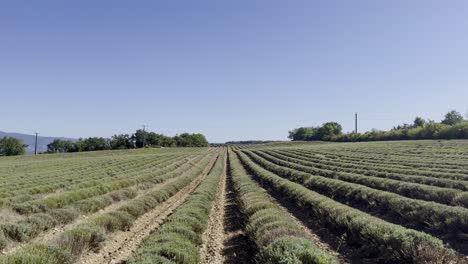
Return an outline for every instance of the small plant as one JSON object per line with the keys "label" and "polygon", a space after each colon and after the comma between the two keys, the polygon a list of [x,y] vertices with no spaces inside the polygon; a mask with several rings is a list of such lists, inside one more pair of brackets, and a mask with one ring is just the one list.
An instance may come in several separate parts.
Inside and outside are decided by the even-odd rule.
{"label": "small plant", "polygon": [[102,242],[105,240],[105,231],[100,227],[96,225],[88,224],[83,224],[70,230],[65,232],[60,238],[57,244],[62,248],[65,248],[74,255],[78,255],[87,250],[98,251]]}

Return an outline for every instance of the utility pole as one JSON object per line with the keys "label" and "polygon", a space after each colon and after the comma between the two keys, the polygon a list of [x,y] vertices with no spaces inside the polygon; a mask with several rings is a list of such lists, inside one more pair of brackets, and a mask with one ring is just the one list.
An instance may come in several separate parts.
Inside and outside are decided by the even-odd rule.
{"label": "utility pole", "polygon": [[357,135],[358,131],[358,114],[356,111],[355,116],[355,132]]}
{"label": "utility pole", "polygon": [[35,136],[35,155],[37,155],[37,146],[38,134],[36,131]]}

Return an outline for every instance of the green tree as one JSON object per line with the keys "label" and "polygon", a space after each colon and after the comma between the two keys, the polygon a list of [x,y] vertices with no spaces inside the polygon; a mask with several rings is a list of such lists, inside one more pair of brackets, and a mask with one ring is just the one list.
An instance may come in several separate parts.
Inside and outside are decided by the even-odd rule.
{"label": "green tree", "polygon": [[110,140],[105,138],[99,137],[89,137],[91,138],[81,139],[77,142],[77,145],[79,149],[79,151],[90,151],[105,150],[110,149]]}
{"label": "green tree", "polygon": [[318,130],[318,132],[317,136],[319,140],[326,140],[333,136],[340,135],[342,134],[342,127],[339,123],[335,122],[326,122],[328,123],[324,123]]}
{"label": "green tree", "polygon": [[176,142],[174,138],[173,137],[169,137],[167,136],[161,135],[160,141],[161,140],[160,146],[167,147],[174,147],[176,146]]}
{"label": "green tree", "polygon": [[63,153],[68,152],[74,152],[76,147],[74,142],[67,140],[54,139],[54,141],[47,145],[47,152],[50,153],[55,153],[59,152]]}
{"label": "green tree", "polygon": [[140,148],[144,147],[145,143],[147,145],[151,143],[148,143],[149,135],[150,137],[149,133],[142,129],[138,129],[132,136],[133,140],[135,143],[136,148]]}
{"label": "green tree", "polygon": [[297,128],[291,131],[289,131],[289,136],[287,137],[295,141],[304,141],[311,140],[316,136],[317,132],[318,129],[313,127],[299,127],[301,128]]}
{"label": "green tree", "polygon": [[193,134],[191,135],[192,141],[192,147],[205,147],[209,146],[209,144],[207,140],[204,135],[200,134]]}
{"label": "green tree", "polygon": [[206,147],[209,145],[208,142],[204,136],[205,135],[200,134],[196,134],[182,133],[184,134],[176,135],[174,138],[177,147]]}
{"label": "green tree", "polygon": [[416,117],[413,123],[413,127],[421,127],[425,125],[426,124],[426,120],[424,120],[424,119],[420,117]]}
{"label": "green tree", "polygon": [[24,155],[25,153],[25,149],[27,146],[20,140],[16,138],[10,137],[5,137],[1,139],[0,140],[0,156],[5,156]]}
{"label": "green tree", "polygon": [[446,126],[446,125],[432,121],[429,121],[427,125],[426,125],[421,133],[421,137],[416,139],[434,139],[438,138],[438,136],[439,132],[443,130]]}
{"label": "green tree", "polygon": [[446,114],[444,120],[443,119],[441,123],[447,125],[453,125],[463,121],[463,116],[458,112],[454,110],[452,110]]}
{"label": "green tree", "polygon": [[134,148],[135,145],[133,141],[133,137],[131,137],[127,134],[122,134],[118,135],[113,135],[110,141],[110,145],[112,149],[129,149]]}
{"label": "green tree", "polygon": [[55,139],[55,140],[47,145],[47,152],[50,153],[54,153],[58,152],[60,148],[61,140],[57,139]]}

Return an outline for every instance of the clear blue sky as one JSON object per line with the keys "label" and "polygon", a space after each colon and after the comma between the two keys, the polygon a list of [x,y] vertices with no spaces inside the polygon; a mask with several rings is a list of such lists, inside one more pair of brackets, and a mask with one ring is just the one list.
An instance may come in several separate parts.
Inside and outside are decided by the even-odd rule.
{"label": "clear blue sky", "polygon": [[252,139],[286,139],[289,130],[295,127],[317,125],[333,119],[343,124],[345,131],[353,130],[355,110],[363,117],[359,129],[387,129],[398,123],[409,122],[417,115],[438,120],[451,108],[464,113],[468,108],[468,1],[395,0],[391,1],[257,1],[251,0],[229,1],[90,1],[45,1],[1,1],[0,6],[0,102],[2,108],[0,127],[2,131],[32,133],[36,131],[43,135],[76,137],[109,136],[115,133],[130,133],[144,124],[151,130],[171,135],[187,131],[204,133],[211,142]]}

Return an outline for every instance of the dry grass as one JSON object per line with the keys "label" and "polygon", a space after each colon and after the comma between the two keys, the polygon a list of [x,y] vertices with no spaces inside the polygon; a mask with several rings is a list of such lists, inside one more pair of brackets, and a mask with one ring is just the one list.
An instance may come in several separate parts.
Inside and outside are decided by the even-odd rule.
{"label": "dry grass", "polygon": [[25,218],[23,216],[8,208],[3,208],[1,209],[0,210],[0,223],[9,223],[16,222]]}
{"label": "dry grass", "polygon": [[425,243],[420,243],[414,250],[412,255],[415,263],[434,264],[458,264],[467,263],[468,259],[464,258],[460,256],[455,253],[445,249],[437,248]]}

